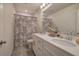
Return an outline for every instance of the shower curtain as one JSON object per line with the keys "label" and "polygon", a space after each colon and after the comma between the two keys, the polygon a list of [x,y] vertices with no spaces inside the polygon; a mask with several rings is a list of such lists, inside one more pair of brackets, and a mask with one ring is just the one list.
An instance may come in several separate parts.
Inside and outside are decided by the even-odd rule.
{"label": "shower curtain", "polygon": [[37,18],[32,16],[26,16],[17,14],[13,15],[15,16],[15,20],[14,33],[14,45],[15,49],[17,47],[23,46],[27,40],[31,39],[32,38],[32,34],[37,32]]}

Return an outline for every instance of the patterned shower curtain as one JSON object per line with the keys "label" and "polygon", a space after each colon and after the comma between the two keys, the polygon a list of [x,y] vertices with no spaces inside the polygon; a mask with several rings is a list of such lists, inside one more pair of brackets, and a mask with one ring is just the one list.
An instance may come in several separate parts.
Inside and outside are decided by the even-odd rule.
{"label": "patterned shower curtain", "polygon": [[13,15],[15,16],[15,20],[14,33],[14,37],[15,41],[14,39],[15,44],[14,42],[14,47],[24,46],[22,45],[28,40],[32,38],[32,34],[37,32],[37,18],[36,17],[28,16],[21,15],[17,14]]}

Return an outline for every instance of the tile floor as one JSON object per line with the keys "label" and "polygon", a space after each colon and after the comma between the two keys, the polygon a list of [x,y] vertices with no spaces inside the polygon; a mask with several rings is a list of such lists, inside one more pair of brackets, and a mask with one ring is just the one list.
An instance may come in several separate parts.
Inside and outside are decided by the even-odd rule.
{"label": "tile floor", "polygon": [[12,55],[13,56],[35,56],[34,52],[30,49],[23,47],[19,47],[15,49],[14,50],[14,51]]}

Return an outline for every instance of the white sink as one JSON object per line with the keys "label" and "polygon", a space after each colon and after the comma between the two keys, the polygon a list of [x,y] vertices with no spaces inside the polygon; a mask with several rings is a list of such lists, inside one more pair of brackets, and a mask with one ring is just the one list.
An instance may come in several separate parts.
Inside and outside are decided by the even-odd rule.
{"label": "white sink", "polygon": [[63,46],[70,47],[76,47],[76,44],[75,44],[68,40],[56,37],[52,37],[48,36],[48,33],[42,34],[40,32],[40,35],[44,36],[44,37],[49,39],[54,42]]}
{"label": "white sink", "polygon": [[65,40],[56,39],[52,39],[52,41],[58,44],[68,47],[75,47],[77,46],[73,43],[69,41]]}

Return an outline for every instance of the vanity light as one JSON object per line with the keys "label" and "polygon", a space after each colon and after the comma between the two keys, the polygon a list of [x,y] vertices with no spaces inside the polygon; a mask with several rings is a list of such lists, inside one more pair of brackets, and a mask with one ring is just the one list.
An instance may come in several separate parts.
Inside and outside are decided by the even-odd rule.
{"label": "vanity light", "polygon": [[43,3],[40,7],[41,9],[45,7],[46,5],[46,3]]}
{"label": "vanity light", "polygon": [[43,7],[44,6],[40,6],[41,10]]}
{"label": "vanity light", "polygon": [[49,5],[49,3],[44,3],[40,5],[41,10],[42,9]]}
{"label": "vanity light", "polygon": [[46,4],[44,3],[42,5],[44,8]]}

